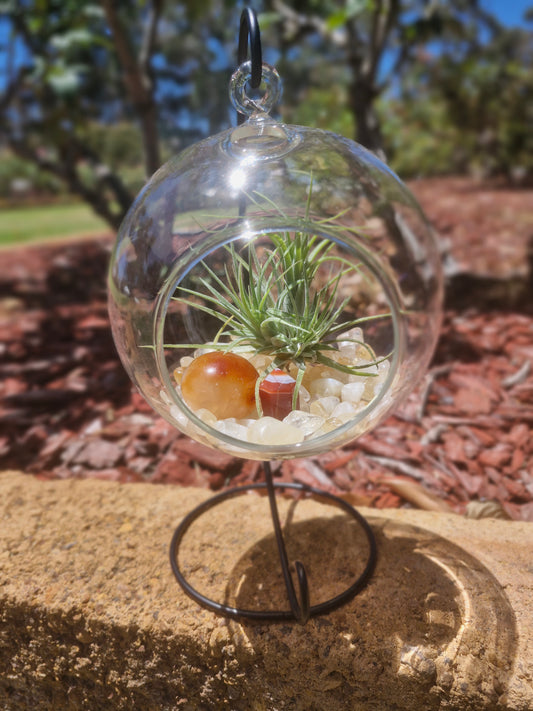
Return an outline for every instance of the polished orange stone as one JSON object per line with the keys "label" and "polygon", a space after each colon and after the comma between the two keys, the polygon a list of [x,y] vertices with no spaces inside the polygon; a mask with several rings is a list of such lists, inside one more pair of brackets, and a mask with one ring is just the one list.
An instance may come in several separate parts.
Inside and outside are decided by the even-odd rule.
{"label": "polished orange stone", "polygon": [[259,392],[261,403],[263,410],[263,415],[273,417],[280,420],[284,419],[293,409],[292,405],[293,397],[296,381],[287,373],[280,369],[274,369],[262,382],[259,387]]}
{"label": "polished orange stone", "polygon": [[210,352],[198,356],[184,371],[181,381],[181,388],[183,399],[191,409],[196,410],[203,408],[208,409],[219,419],[234,418],[239,419],[257,416],[257,410],[255,402],[255,385],[259,374],[252,364],[246,359],[234,353]]}

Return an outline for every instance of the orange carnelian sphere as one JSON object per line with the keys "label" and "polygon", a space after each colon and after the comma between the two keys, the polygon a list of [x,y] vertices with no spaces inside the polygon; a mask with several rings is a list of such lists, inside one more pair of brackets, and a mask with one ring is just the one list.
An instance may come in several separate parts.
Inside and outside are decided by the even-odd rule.
{"label": "orange carnelian sphere", "polygon": [[232,417],[239,419],[257,415],[255,400],[255,385],[259,374],[252,364],[244,358],[232,353],[211,352],[198,356],[184,371],[181,382],[182,396],[187,405],[194,410],[204,408],[212,412],[219,420]]}

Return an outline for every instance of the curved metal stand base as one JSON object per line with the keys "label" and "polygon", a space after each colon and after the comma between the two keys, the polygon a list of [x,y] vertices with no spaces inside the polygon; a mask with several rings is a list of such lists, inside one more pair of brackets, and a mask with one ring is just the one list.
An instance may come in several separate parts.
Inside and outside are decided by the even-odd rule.
{"label": "curved metal stand base", "polygon": [[[230,618],[240,620],[244,619],[267,622],[299,621],[302,625],[311,617],[328,613],[349,601],[364,588],[373,572],[377,561],[377,549],[374,535],[367,521],[349,503],[330,493],[298,483],[273,483],[269,466],[265,465],[267,482],[234,488],[216,495],[197,507],[185,517],[174,533],[170,547],[170,562],[176,579],[186,593],[199,604],[214,612]],[[242,609],[222,604],[204,596],[188,583],[179,567],[178,560],[178,548],[185,534],[194,521],[216,505],[252,490],[264,490],[268,491],[279,552],[291,610],[262,610]],[[343,510],[355,519],[362,528],[368,541],[369,551],[367,563],[361,575],[344,591],[335,597],[314,606],[309,606],[309,594],[305,569],[299,561],[295,561],[299,592],[298,600],[290,572],[275,501],[274,489],[292,489],[325,499]]]}

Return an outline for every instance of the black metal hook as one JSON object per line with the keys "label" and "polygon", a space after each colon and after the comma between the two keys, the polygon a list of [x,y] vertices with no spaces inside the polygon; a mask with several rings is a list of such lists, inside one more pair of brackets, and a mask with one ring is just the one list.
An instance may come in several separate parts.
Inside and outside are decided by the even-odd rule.
{"label": "black metal hook", "polygon": [[[241,14],[237,59],[239,66],[248,59],[248,42],[250,47],[251,75],[250,84],[251,88],[255,89],[259,87],[261,83],[262,71],[262,51],[259,26],[257,16],[254,10],[250,8],[245,8]],[[238,112],[238,124],[244,123],[245,115]]]}

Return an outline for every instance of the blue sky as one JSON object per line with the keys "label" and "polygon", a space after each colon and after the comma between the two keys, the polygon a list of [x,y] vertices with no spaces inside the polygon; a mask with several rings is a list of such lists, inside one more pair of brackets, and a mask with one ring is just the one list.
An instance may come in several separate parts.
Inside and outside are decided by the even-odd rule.
{"label": "blue sky", "polygon": [[482,0],[481,5],[499,18],[502,23],[510,26],[514,26],[523,24],[523,14],[527,8],[533,6],[533,0]]}

